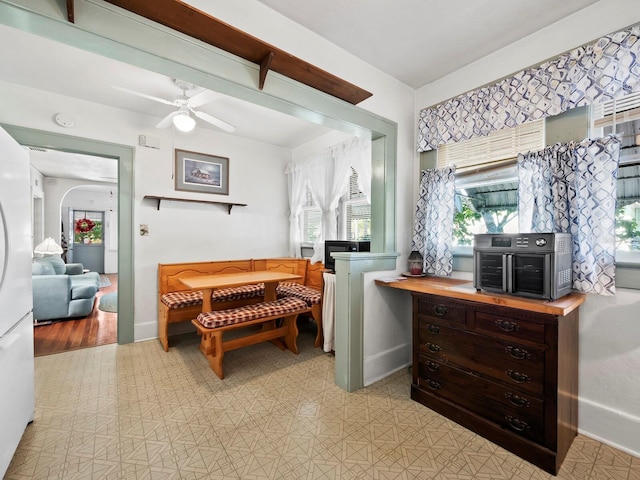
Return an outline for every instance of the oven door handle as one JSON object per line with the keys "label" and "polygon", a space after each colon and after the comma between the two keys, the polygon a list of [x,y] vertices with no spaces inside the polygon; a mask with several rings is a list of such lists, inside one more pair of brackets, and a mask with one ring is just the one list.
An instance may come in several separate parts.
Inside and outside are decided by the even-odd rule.
{"label": "oven door handle", "polygon": [[504,254],[503,257],[503,291],[510,293],[513,293],[513,254]]}

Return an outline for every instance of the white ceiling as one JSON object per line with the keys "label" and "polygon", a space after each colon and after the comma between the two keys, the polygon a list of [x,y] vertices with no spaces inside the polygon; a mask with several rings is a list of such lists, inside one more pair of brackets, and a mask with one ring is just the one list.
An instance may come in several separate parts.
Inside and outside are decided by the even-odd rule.
{"label": "white ceiling", "polygon": [[311,0],[259,0],[259,1],[411,87],[417,89],[597,2],[599,0],[537,0],[533,1],[495,0]]}
{"label": "white ceiling", "polygon": [[[323,0],[259,0],[265,5],[324,37],[342,48],[410,86],[418,88],[598,1],[596,0],[546,0],[526,1],[499,0],[356,0],[327,2]],[[118,91],[115,85],[172,101],[181,94],[171,78],[39,37],[23,31],[0,25],[0,80],[149,115],[149,129],[170,112],[173,107]],[[219,99],[203,106],[201,110],[236,126],[235,135],[288,148],[294,148],[328,132],[327,128],[226,96],[222,95]],[[40,169],[47,176],[82,177],[81,161],[72,160],[63,162],[44,161],[43,154],[36,157]],[[95,171],[100,162],[94,163],[88,174],[94,177],[111,177],[113,165],[105,164],[104,171]],[[216,129],[198,119],[198,128]],[[196,4],[197,0],[185,1]]]}

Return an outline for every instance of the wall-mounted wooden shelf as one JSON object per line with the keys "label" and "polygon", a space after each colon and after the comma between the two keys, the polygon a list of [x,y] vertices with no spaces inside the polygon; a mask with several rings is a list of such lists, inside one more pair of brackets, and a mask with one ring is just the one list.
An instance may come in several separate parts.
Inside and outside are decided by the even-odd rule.
{"label": "wall-mounted wooden shelf", "polygon": [[201,200],[181,198],[171,197],[146,195],[142,198],[157,201],[157,210],[160,210],[160,205],[163,200],[170,201],[189,202],[194,203],[215,204],[227,206],[229,215],[233,206],[247,206],[247,204],[227,202],[215,201]]}

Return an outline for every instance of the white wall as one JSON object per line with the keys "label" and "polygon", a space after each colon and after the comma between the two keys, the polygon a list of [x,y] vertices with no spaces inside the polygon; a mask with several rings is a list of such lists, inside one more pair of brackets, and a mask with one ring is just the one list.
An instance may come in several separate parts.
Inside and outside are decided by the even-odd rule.
{"label": "white wall", "polygon": [[[619,289],[615,297],[601,297],[590,295],[580,310],[580,331],[579,428],[581,432],[640,456],[640,382],[640,325],[637,321],[640,304],[640,291]],[[581,45],[640,21],[640,12],[636,0],[601,1],[550,27],[445,77],[416,91],[415,117],[416,121],[420,110],[497,80]]]}
{"label": "white wall", "polygon": [[[148,224],[150,236],[140,237],[136,229],[134,242],[135,276],[135,340],[157,337],[157,263],[284,256],[287,252],[288,232],[288,207],[285,168],[291,157],[290,150],[244,139],[200,127],[190,134],[172,134],[172,130],[158,130],[153,127],[159,119],[11,84],[0,82],[0,96],[4,102],[0,115],[0,122],[42,130],[126,145],[136,145],[139,133],[160,137],[160,150],[136,147],[134,166],[135,174],[134,225]],[[174,148],[213,154],[229,158],[229,196],[175,192],[172,174],[174,167]],[[164,201],[159,212],[154,202],[143,199],[144,194],[246,203],[247,207],[234,207],[230,216],[224,206]],[[55,113],[61,111],[72,113],[76,118],[76,126],[70,130],[59,127],[52,120]]]}

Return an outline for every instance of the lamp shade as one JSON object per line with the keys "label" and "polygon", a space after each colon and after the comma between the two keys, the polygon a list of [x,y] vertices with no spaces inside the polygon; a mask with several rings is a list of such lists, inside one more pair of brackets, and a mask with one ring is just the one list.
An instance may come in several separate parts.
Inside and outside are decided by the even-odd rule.
{"label": "lamp shade", "polygon": [[63,253],[63,249],[50,237],[48,237],[41,243],[34,248],[34,253],[44,255],[58,255]]}
{"label": "lamp shade", "polygon": [[177,129],[183,132],[189,132],[195,128],[196,122],[187,112],[181,112],[173,117],[173,123]]}

